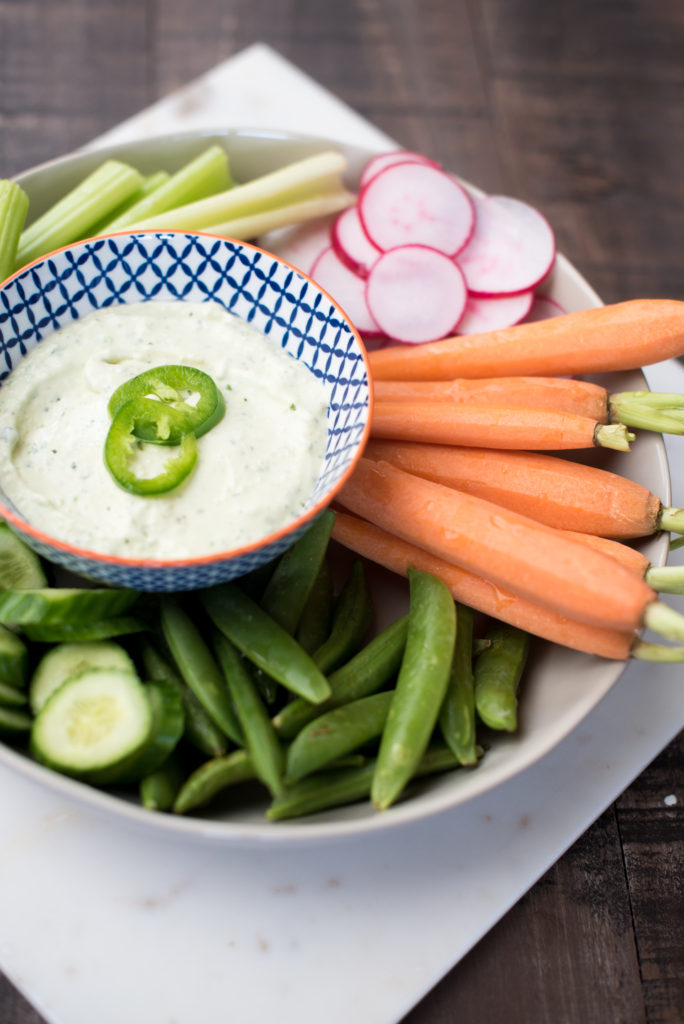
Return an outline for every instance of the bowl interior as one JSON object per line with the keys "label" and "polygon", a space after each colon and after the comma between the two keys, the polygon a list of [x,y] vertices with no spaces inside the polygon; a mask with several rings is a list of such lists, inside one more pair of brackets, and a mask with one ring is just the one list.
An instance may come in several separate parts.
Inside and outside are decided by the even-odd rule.
{"label": "bowl interior", "polygon": [[[164,832],[178,839],[250,846],[335,840],[405,824],[473,800],[522,771],[547,753],[587,716],[618,680],[624,665],[539,643],[526,675],[521,700],[521,727],[515,736],[498,737],[475,771],[455,772],[423,782],[412,790],[409,798],[379,816],[365,804],[357,804],[289,823],[268,824],[263,817],[266,802],[260,792],[248,791],[211,806],[202,816],[185,818],[152,814],[118,795],[97,790],[45,770],[15,750],[0,745],[0,762],[61,794],[132,825]],[[212,141],[226,147],[236,178],[245,180],[298,158],[336,145],[349,159],[349,184],[353,187],[370,152],[324,140],[271,132],[242,130],[211,133],[197,132],[138,142],[101,151],[76,154],[28,172],[19,179],[29,192],[36,215],[109,154],[129,159],[147,173],[166,165],[172,171]],[[587,458],[641,482],[668,503],[670,490],[665,447],[658,435],[640,435],[627,459],[615,453],[593,453]],[[569,311],[600,304],[600,299],[583,278],[561,255],[543,289]],[[378,629],[407,610],[407,590],[405,582],[381,570],[369,566]],[[613,389],[644,388],[644,377],[638,373],[611,375],[607,383]],[[662,565],[668,552],[666,538],[654,538],[641,545],[653,563]],[[344,563],[348,555],[338,550],[335,555]]]}

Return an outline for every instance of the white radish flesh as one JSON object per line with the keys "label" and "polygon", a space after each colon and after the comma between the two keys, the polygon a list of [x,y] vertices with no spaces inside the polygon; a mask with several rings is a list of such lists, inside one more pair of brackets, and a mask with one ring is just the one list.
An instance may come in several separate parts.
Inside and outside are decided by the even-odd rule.
{"label": "white radish flesh", "polygon": [[350,206],[337,217],[332,227],[331,234],[332,245],[340,259],[355,273],[365,276],[370,268],[380,255],[380,251],[370,240],[366,234],[361,223],[357,206]]}
{"label": "white radish flesh", "polygon": [[383,333],[369,311],[365,294],[365,280],[352,272],[341,260],[330,245],[319,257],[314,264],[310,275],[342,308],[359,332],[364,335],[373,336]]}
{"label": "white radish flesh", "polygon": [[469,294],[464,314],[458,326],[458,334],[463,335],[482,333],[508,327],[518,323],[527,317],[531,309],[534,295],[531,290],[510,296],[478,296]]}
{"label": "white radish flesh", "polygon": [[465,248],[458,255],[458,263],[463,271],[469,291],[481,295],[494,295],[511,294],[535,288],[549,273],[555,258],[555,240],[553,232],[547,221],[537,210],[520,200],[503,196],[489,196],[475,199],[476,224],[472,237]]}
{"label": "white radish flesh", "polygon": [[439,251],[420,245],[409,245],[396,248],[382,255],[372,267],[367,280],[366,297],[372,317],[387,336],[397,341],[414,344],[437,340],[455,331],[466,306],[467,292],[463,276],[454,261]]}
{"label": "white radish flesh", "polygon": [[381,171],[397,163],[417,163],[428,164],[432,166],[440,165],[421,154],[406,150],[396,150],[374,156],[365,165],[360,178],[360,187],[362,188]]}
{"label": "white radish flesh", "polygon": [[372,242],[383,251],[406,245],[423,245],[453,257],[465,247],[472,234],[475,220],[473,202],[465,190],[453,178],[434,166],[418,163],[400,163],[389,167],[377,174],[361,191],[358,201],[359,213],[364,230]]}

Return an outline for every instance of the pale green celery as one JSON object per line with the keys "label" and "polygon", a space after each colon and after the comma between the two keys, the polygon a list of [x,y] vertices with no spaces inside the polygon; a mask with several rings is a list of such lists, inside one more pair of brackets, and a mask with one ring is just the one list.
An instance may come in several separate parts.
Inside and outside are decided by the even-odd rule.
{"label": "pale green celery", "polygon": [[135,229],[176,230],[202,230],[214,225],[221,225],[256,214],[306,201],[316,197],[346,193],[340,177],[348,164],[342,155],[332,150],[299,161],[246,183],[228,190],[159,215],[138,220],[131,227]]}
{"label": "pale green celery", "polygon": [[644,623],[645,627],[665,638],[674,641],[684,642],[684,615],[660,601],[652,601],[646,608],[644,616]]}
{"label": "pale green celery", "polygon": [[90,230],[91,235],[105,234],[117,229],[112,226],[113,222],[136,204],[167,182],[171,176],[168,172],[161,170],[145,177],[140,188],[114,211],[114,215],[109,214]]}
{"label": "pale green celery", "polygon": [[[662,507],[658,517],[658,528],[666,532],[684,534],[684,509],[673,507]],[[675,542],[670,545],[671,551],[680,545]]]}
{"label": "pale green celery", "polygon": [[203,230],[209,233],[239,240],[254,239],[272,230],[339,212],[353,203],[355,198],[352,193],[342,190],[338,193],[319,197],[230,220],[221,224],[207,226]]}
{"label": "pale green celery", "polygon": [[678,663],[684,661],[684,646],[671,646],[641,641],[637,641],[632,649],[631,656],[636,659],[641,660],[662,663]]}
{"label": "pale green celery", "polygon": [[660,593],[680,594],[684,594],[684,566],[672,565],[667,566],[652,566],[647,569],[645,575],[645,579],[651,588]]}
{"label": "pale green celery", "polygon": [[21,233],[16,262],[17,269],[53,250],[87,237],[93,228],[142,187],[144,177],[131,166],[116,160],[107,160]]}
{"label": "pale green celery", "polygon": [[611,422],[623,423],[628,426],[659,432],[679,435],[684,433],[684,394],[658,393],[643,391],[614,393],[609,400],[609,410]]}
{"label": "pale green celery", "polygon": [[175,172],[163,186],[141,200],[113,220],[108,226],[107,231],[120,230],[157,216],[225,191],[230,191],[234,184],[231,177],[227,154],[219,145],[212,145]]}
{"label": "pale green celery", "polygon": [[0,181],[0,282],[4,281],[15,270],[16,255],[20,237],[24,226],[29,204],[28,196],[17,183],[4,179]]}

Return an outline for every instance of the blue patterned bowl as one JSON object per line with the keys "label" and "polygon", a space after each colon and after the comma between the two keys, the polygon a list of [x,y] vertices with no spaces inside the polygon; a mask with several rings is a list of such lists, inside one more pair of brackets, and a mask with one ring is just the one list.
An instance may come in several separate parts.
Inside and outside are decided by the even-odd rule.
{"label": "blue patterned bowl", "polygon": [[259,328],[277,345],[327,384],[328,393],[327,444],[323,468],[301,516],[282,529],[250,545],[206,557],[178,560],[128,559],[76,548],[32,527],[0,492],[0,514],[40,555],[69,570],[98,581],[149,591],[180,591],[210,586],[245,574],[286,550],[308,527],[346,481],[362,451],[369,430],[371,397],[365,352],[356,331],[335,302],[319,286],[285,262],[249,244],[200,233],[139,231],[116,234],[68,246],[33,263],[0,286],[0,382],[7,377],[26,353],[61,326],[94,310],[115,304],[148,301],[213,301]]}

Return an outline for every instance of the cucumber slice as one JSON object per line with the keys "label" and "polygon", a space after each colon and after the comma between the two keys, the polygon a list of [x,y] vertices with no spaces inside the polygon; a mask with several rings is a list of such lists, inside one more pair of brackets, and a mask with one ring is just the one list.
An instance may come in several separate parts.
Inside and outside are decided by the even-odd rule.
{"label": "cucumber slice", "polygon": [[33,624],[80,624],[93,622],[122,614],[130,609],[139,596],[139,591],[127,589],[38,588],[21,590],[8,589],[0,593],[0,623],[16,625]]}
{"label": "cucumber slice", "polygon": [[150,738],[153,722],[151,705],[144,687],[138,678],[129,671],[107,668],[88,670],[66,681],[49,699],[35,720],[31,732],[31,748],[36,758],[44,764],[64,773],[83,777],[106,768],[112,769],[143,748]]}
{"label": "cucumber slice", "polygon": [[40,558],[20,537],[15,534],[4,520],[0,520],[0,589],[34,589],[46,587],[47,581]]}
{"label": "cucumber slice", "polygon": [[28,699],[25,692],[1,681],[0,682],[0,705],[7,707],[22,707],[28,704]]}
{"label": "cucumber slice", "polygon": [[0,626],[0,680],[14,687],[24,687],[27,678],[28,652],[26,646],[20,637],[4,626]]}
{"label": "cucumber slice", "polygon": [[101,621],[81,624],[27,624],[22,627],[22,631],[28,640],[41,643],[90,642],[105,640],[120,636],[128,635],[145,631],[148,627],[143,621],[131,616],[122,616],[106,619]]}
{"label": "cucumber slice", "polygon": [[116,668],[136,674],[133,662],[125,650],[119,644],[108,641],[79,643],[61,643],[49,650],[38,663],[30,682],[30,705],[34,714],[38,714],[50,696],[69,678],[91,668]]}
{"label": "cucumber slice", "polygon": [[19,736],[30,732],[33,722],[32,717],[25,711],[0,705],[0,735],[7,737]]}

